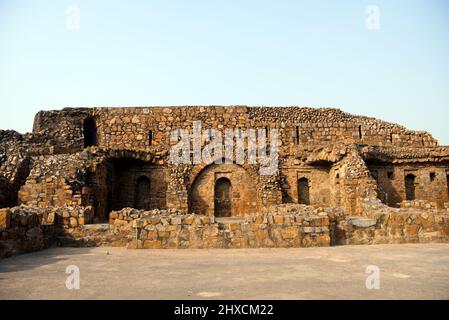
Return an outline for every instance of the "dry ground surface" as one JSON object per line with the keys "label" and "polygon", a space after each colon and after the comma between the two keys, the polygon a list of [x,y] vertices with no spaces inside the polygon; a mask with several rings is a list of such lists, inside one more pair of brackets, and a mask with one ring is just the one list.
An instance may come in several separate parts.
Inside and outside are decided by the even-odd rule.
{"label": "dry ground surface", "polygon": [[[0,261],[0,300],[7,299],[449,299],[449,244],[403,244],[399,245],[346,246],[319,248],[267,249],[147,250],[131,250],[123,248],[56,248],[34,253],[15,256]],[[69,275],[65,273],[68,265],[77,265],[80,270],[80,290],[68,290],[64,284]],[[368,290],[365,283],[368,276],[366,270],[369,265],[377,265],[380,270],[380,288]]]}

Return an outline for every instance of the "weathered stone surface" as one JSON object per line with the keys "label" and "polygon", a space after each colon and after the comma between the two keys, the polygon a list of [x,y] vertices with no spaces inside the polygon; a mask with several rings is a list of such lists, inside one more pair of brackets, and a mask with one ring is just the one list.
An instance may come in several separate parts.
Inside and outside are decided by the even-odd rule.
{"label": "weathered stone surface", "polygon": [[[130,247],[174,248],[306,246],[352,243],[446,241],[449,209],[449,148],[438,146],[437,142],[429,133],[411,131],[401,126],[372,118],[352,115],[336,109],[291,107],[279,108],[237,106],[182,107],[104,108],[82,108],[40,112],[36,115],[33,133],[22,135],[16,132],[0,130],[0,207],[11,207],[10,219],[4,209],[0,210],[1,240],[21,239],[24,230],[34,228],[35,220],[44,225],[63,226],[66,233],[83,240],[80,244],[123,245],[130,243]],[[259,129],[268,139],[275,128],[279,134],[279,158],[276,175],[260,175],[261,163],[172,164],[169,160],[170,151],[179,141],[169,139],[172,130],[185,129],[191,133],[193,120],[200,121],[203,130],[216,129],[223,135],[226,129]],[[110,229],[88,228],[91,223],[110,223]],[[215,220],[222,217],[241,220],[221,222]],[[206,138],[199,140],[201,149],[207,146]],[[136,229],[142,239],[136,239]]]}
{"label": "weathered stone surface", "polygon": [[377,222],[375,219],[359,218],[355,218],[357,219],[351,219],[351,221],[352,225],[357,227],[366,228],[373,226],[375,226]]}

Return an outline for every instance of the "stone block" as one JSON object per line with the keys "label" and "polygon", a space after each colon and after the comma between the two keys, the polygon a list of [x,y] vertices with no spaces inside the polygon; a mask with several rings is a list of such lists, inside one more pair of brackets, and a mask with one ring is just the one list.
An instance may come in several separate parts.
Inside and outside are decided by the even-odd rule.
{"label": "stone block", "polygon": [[156,225],[160,223],[161,221],[160,217],[152,217],[151,219],[151,223],[154,225]]}
{"label": "stone block", "polygon": [[5,208],[7,209],[0,209],[0,229],[6,229],[10,228],[11,212],[9,208]]}
{"label": "stone block", "polygon": [[158,231],[158,237],[161,238],[170,238],[170,232],[164,231]]}
{"label": "stone block", "polygon": [[239,223],[231,223],[230,226],[230,230],[232,231],[241,230],[241,224]]}
{"label": "stone block", "polygon": [[167,226],[166,227],[166,231],[173,232],[171,231],[175,231],[177,230],[177,226],[175,225],[169,225]]}
{"label": "stone block", "polygon": [[117,219],[118,217],[118,212],[114,211],[112,211],[109,216],[110,219]]}
{"label": "stone block", "polygon": [[313,227],[303,227],[302,230],[304,233],[311,233],[315,232],[315,228]]}
{"label": "stone block", "polygon": [[356,218],[351,221],[352,225],[357,227],[366,228],[371,227],[376,225],[377,221],[376,219],[360,218]]}
{"label": "stone block", "polygon": [[70,219],[70,226],[73,227],[77,227],[78,225],[78,220],[76,218],[72,217]]}
{"label": "stone block", "polygon": [[204,216],[200,218],[202,219],[201,220],[202,224],[203,224],[205,225],[210,223],[210,218],[208,216]]}
{"label": "stone block", "polygon": [[179,217],[172,217],[170,223],[173,225],[180,225],[181,223],[181,218]]}
{"label": "stone block", "polygon": [[277,216],[274,216],[274,223],[277,224],[283,224],[283,216],[279,215],[275,215]]}
{"label": "stone block", "polygon": [[316,246],[330,246],[330,236],[328,235],[320,235],[315,238],[315,242]]}
{"label": "stone block", "polygon": [[143,248],[146,249],[157,249],[161,248],[161,241],[157,240],[147,240],[143,241]]}
{"label": "stone block", "polygon": [[55,214],[56,216],[55,212],[50,212],[47,216],[47,223],[52,224],[55,222]]}
{"label": "stone block", "polygon": [[188,215],[190,216],[186,216],[184,219],[184,224],[189,225],[190,225],[195,221],[195,217],[192,215]]}
{"label": "stone block", "polygon": [[281,234],[283,239],[293,239],[299,236],[299,228],[295,227],[286,227],[281,229]]}
{"label": "stone block", "polygon": [[412,225],[405,225],[404,229],[404,233],[407,235],[412,236],[417,236],[420,228],[420,226],[415,224],[410,224]]}

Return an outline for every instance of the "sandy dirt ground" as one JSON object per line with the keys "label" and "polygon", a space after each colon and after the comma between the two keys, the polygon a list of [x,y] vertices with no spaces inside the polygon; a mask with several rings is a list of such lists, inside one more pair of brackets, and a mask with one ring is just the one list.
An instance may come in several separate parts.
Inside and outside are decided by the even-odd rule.
{"label": "sandy dirt ground", "polygon": [[[55,248],[39,252],[15,256],[0,261],[0,299],[449,299],[449,244],[402,244],[400,245],[346,246],[320,248],[274,249],[134,250],[122,248]],[[80,289],[68,289],[66,284],[68,276],[73,280],[76,274],[66,274],[67,266],[76,266],[79,270]],[[76,282],[68,281],[71,288]],[[375,279],[377,267],[379,277]]]}

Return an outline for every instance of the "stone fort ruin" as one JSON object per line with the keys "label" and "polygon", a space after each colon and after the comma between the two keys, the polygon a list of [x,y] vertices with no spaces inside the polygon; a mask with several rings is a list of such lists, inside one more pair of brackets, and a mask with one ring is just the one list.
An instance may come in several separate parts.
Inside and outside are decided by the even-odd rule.
{"label": "stone fort ruin", "polygon": [[[9,253],[41,249],[56,242],[62,245],[118,245],[133,248],[191,248],[290,247],[322,245],[449,241],[449,147],[442,147],[429,133],[412,131],[401,126],[372,118],[348,114],[337,109],[293,107],[201,106],[181,107],[79,108],[68,108],[56,111],[41,111],[35,116],[33,133],[21,134],[11,130],[0,131],[0,209],[0,245]],[[170,151],[177,142],[170,139],[170,131],[181,130],[192,132],[194,121],[200,121],[203,129],[216,129],[224,134],[226,129],[260,129],[269,143],[271,130],[277,130],[279,143],[276,175],[260,175],[260,163],[188,163],[176,164],[169,161]],[[203,137],[197,143],[204,147],[209,142]]]}

